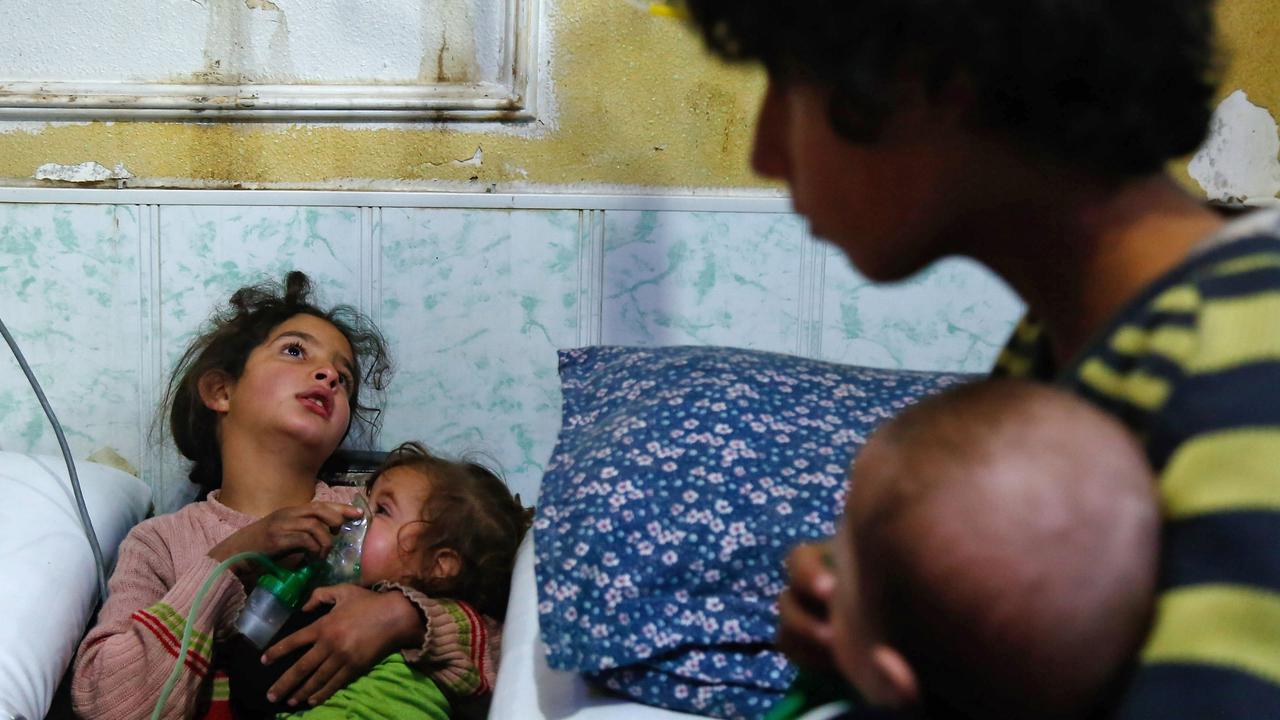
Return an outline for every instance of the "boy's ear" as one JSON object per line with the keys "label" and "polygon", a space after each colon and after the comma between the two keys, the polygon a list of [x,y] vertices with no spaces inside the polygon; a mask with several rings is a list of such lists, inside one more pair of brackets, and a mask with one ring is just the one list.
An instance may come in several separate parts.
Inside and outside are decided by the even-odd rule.
{"label": "boy's ear", "polygon": [[430,564],[429,573],[431,579],[445,579],[457,576],[462,571],[462,561],[459,553],[451,548],[440,548],[435,551]]}
{"label": "boy's ear", "polygon": [[215,369],[205,372],[199,379],[197,386],[202,403],[216,413],[225,413],[229,411],[229,400],[235,381],[224,371]]}
{"label": "boy's ear", "polygon": [[885,644],[876,644],[871,649],[870,658],[872,668],[875,674],[877,697],[868,699],[876,704],[896,709],[906,708],[918,704],[920,697],[919,687],[914,671],[904,656],[895,649]]}

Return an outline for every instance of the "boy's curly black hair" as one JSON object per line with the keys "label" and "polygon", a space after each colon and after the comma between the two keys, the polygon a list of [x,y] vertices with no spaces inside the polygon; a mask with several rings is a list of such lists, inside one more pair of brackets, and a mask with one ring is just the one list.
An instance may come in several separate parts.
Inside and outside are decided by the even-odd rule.
{"label": "boy's curly black hair", "polygon": [[794,0],[685,0],[712,49],[728,59],[762,61],[776,80],[814,83],[831,91],[830,118],[833,129],[852,142],[873,142],[903,96],[920,85],[933,98],[958,81],[975,97],[971,124],[1003,132],[1027,147],[1112,179],[1139,176],[1159,169],[1167,160],[1193,152],[1206,134],[1218,72],[1212,0]]}
{"label": "boy's curly black hair", "polygon": [[466,602],[485,615],[498,620],[505,618],[516,552],[532,521],[534,509],[523,506],[518,495],[513,496],[504,481],[494,472],[480,463],[465,459],[457,461],[436,455],[419,443],[407,442],[395,448],[368,482],[367,489],[371,492],[374,484],[381,475],[394,468],[407,466],[423,473],[431,488],[421,520],[429,527],[417,540],[426,547],[401,547],[402,552],[411,553],[423,549],[452,548],[462,559],[461,570],[453,577],[432,579],[406,578],[405,582],[430,595]]}
{"label": "boy's curly black hair", "polygon": [[162,408],[169,408],[169,427],[178,450],[193,463],[189,473],[189,479],[199,487],[201,498],[221,486],[222,472],[216,414],[202,402],[199,391],[200,378],[210,371],[219,370],[234,378],[241,376],[250,353],[268,339],[271,330],[296,315],[307,314],[329,321],[350,343],[353,354],[352,375],[355,381],[349,391],[352,424],[361,423],[376,431],[380,412],[379,408],[361,403],[361,390],[364,385],[381,392],[390,378],[391,367],[385,340],[375,326],[355,308],[341,304],[327,311],[313,303],[311,280],[301,271],[290,271],[283,284],[267,282],[241,288],[231,296],[227,305],[212,316],[201,333],[189,345],[175,367],[165,393]]}

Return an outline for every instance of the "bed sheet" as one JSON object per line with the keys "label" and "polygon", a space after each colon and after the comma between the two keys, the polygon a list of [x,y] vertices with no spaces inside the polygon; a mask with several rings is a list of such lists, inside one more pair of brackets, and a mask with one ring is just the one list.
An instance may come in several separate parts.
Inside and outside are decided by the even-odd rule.
{"label": "bed sheet", "polygon": [[538,622],[536,581],[534,571],[533,532],[529,531],[519,550],[513,575],[511,596],[504,628],[500,669],[488,718],[495,720],[686,720],[695,716],[636,703],[607,694],[587,684],[580,674],[553,670],[547,663]]}

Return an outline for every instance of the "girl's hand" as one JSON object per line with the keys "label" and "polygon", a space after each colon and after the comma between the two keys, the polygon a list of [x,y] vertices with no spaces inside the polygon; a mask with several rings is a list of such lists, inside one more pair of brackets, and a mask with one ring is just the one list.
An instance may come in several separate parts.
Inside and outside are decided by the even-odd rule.
{"label": "girl's hand", "polygon": [[830,668],[834,666],[832,643],[833,636],[829,617],[830,605],[835,587],[835,575],[828,561],[830,541],[796,546],[788,555],[786,565],[789,575],[789,585],[779,598],[780,623],[777,640],[778,647],[800,666],[811,668]]}
{"label": "girl's hand", "polygon": [[267,692],[270,702],[290,695],[289,705],[318,705],[390,654],[402,648],[419,646],[425,633],[425,620],[415,605],[399,592],[378,593],[355,585],[345,584],[315,589],[303,610],[308,612],[322,604],[333,605],[332,610],[311,624],[271,646],[262,657],[263,664],[269,664],[301,647],[312,646]]}
{"label": "girl's hand", "polygon": [[240,552],[257,551],[274,558],[301,551],[314,557],[324,557],[332,545],[333,533],[347,519],[361,516],[359,508],[339,503],[314,501],[308,504],[280,509],[235,532],[210,550],[208,556],[220,562]]}

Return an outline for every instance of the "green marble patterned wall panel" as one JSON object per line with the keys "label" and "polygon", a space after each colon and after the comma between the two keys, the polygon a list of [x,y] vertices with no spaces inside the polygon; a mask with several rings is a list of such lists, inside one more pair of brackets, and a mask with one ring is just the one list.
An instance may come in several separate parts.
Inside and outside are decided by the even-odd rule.
{"label": "green marble patterned wall panel", "polygon": [[635,212],[607,212],[604,233],[603,343],[625,345],[726,345],[792,353],[799,351],[800,332],[803,226],[795,216],[751,213],[719,213]]}
{"label": "green marble patterned wall panel", "polygon": [[821,311],[822,335],[819,357],[839,362],[889,368],[983,372],[988,371],[1023,310],[1019,300],[997,277],[970,260],[954,259],[937,263],[907,280],[893,285],[875,285],[857,273],[838,249],[827,245]]}
{"label": "green marble patterned wall panel", "polygon": [[[138,360],[140,343],[139,222],[137,207],[108,205],[46,205],[0,204],[0,316],[16,339],[59,418],[74,456],[81,458],[108,446],[136,466],[140,459],[145,411],[140,405]],[[56,438],[19,367],[6,345],[0,342],[0,450],[58,454]]]}
{"label": "green marble patterned wall panel", "polygon": [[[69,428],[73,448],[80,458],[105,445],[122,454],[155,488],[158,508],[173,509],[191,495],[183,461],[149,433],[171,365],[214,308],[245,283],[282,278],[287,269],[301,268],[315,279],[323,303],[351,303],[372,316],[388,337],[397,370],[386,400],[380,448],[415,438],[450,452],[486,451],[502,466],[514,488],[532,498],[558,429],[560,403],[555,349],[595,343],[735,345],[875,366],[979,371],[986,370],[1022,308],[1003,284],[970,262],[944,262],[897,286],[874,286],[855,273],[837,250],[808,238],[801,220],[789,214],[685,212],[182,206],[0,205],[0,315],[14,328]],[[57,448],[11,359],[12,371],[0,375],[0,448],[52,452]],[[356,434],[350,443],[360,448],[376,441]]]}
{"label": "green marble patterned wall panel", "polygon": [[489,454],[499,464],[512,488],[532,500],[559,427],[560,401],[556,349],[579,344],[579,213],[575,211],[489,211],[383,209],[380,229],[382,261],[380,314],[377,321],[390,340],[398,366],[382,435],[384,447],[412,438],[453,454],[477,451]]}

